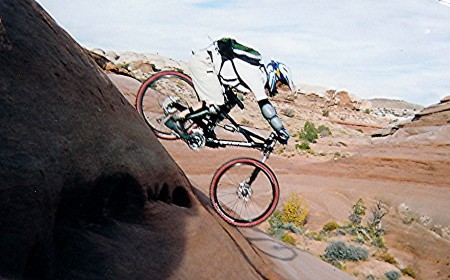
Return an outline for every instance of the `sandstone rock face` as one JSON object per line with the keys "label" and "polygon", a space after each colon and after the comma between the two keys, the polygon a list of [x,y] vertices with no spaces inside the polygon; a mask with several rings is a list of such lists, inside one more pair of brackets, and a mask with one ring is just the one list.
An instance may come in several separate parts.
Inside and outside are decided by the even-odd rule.
{"label": "sandstone rock face", "polygon": [[413,126],[434,126],[445,125],[450,123],[450,102],[446,102],[445,98],[439,103],[425,108],[416,114],[413,120]]}
{"label": "sandstone rock face", "polygon": [[47,15],[35,1],[1,0],[0,5],[0,238],[0,279],[198,279],[277,278],[277,274],[271,271],[270,264],[256,254],[242,236],[235,229],[220,224],[200,203],[184,173],[150,132],[141,118],[103,72],[78,44]]}
{"label": "sandstone rock face", "polygon": [[443,98],[442,98],[440,102],[443,103],[450,102],[450,95],[448,96],[447,96]]}
{"label": "sandstone rock face", "polygon": [[113,63],[118,66],[122,67],[131,72],[134,77],[143,81],[156,72],[162,70],[173,69],[178,70],[182,70],[188,73],[188,68],[186,63],[181,61],[177,61],[157,54],[148,53],[120,52],[108,51],[103,55]]}

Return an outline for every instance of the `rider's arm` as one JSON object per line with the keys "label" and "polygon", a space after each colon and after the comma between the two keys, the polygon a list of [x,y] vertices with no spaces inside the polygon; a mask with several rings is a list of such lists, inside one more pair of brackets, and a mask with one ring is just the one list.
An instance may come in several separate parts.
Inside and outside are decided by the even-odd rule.
{"label": "rider's arm", "polygon": [[275,109],[268,99],[267,98],[262,100],[258,101],[261,111],[262,114],[272,127],[278,135],[280,141],[285,142],[282,144],[286,144],[290,136],[289,134],[284,127],[282,122],[280,118],[279,118]]}

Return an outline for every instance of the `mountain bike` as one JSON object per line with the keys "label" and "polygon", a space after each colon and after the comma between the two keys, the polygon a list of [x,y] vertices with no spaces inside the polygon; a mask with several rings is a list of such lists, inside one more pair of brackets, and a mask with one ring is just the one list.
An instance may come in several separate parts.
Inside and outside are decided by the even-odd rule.
{"label": "mountain bike", "polygon": [[[236,106],[243,109],[244,105],[237,97],[232,88],[225,86],[225,105],[219,107],[215,112],[211,112],[210,108],[203,108],[189,113],[183,123],[183,129],[188,136],[185,141],[191,149],[198,150],[204,147],[218,148],[222,147],[233,146],[256,149],[261,151],[263,155],[260,160],[242,157],[230,160],[217,169],[212,179],[210,187],[210,200],[215,211],[227,222],[235,226],[248,227],[256,225],[266,220],[273,212],[278,204],[279,196],[279,184],[274,173],[266,163],[277,142],[277,136],[273,132],[266,138],[246,128],[235,121],[228,113]],[[169,140],[176,140],[181,138],[164,124],[172,115],[190,108],[191,104],[198,103],[199,100],[190,77],[183,73],[175,71],[162,71],[150,77],[140,86],[136,100],[136,108],[155,135],[159,138]],[[224,138],[218,137],[216,132],[219,127],[226,131],[239,135],[244,140],[237,140],[233,138]]]}

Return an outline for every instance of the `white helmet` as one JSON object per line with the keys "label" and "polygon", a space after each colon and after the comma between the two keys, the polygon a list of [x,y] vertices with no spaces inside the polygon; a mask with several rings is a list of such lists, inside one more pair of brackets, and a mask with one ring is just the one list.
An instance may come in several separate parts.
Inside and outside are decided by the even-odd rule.
{"label": "white helmet", "polygon": [[266,68],[268,76],[268,86],[270,94],[273,95],[277,93],[276,86],[277,81],[279,81],[289,86],[290,90],[294,92],[294,84],[291,75],[290,69],[284,63],[273,60],[272,60],[267,64]]}

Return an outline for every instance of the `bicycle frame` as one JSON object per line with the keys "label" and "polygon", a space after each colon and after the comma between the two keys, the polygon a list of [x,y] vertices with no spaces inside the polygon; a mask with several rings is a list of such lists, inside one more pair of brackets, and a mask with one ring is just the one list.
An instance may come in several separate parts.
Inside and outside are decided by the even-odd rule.
{"label": "bicycle frame", "polygon": [[[262,152],[263,156],[260,160],[249,157],[241,157],[230,160],[219,167],[213,176],[210,187],[210,199],[215,211],[227,222],[235,226],[249,227],[259,224],[268,218],[276,208],[280,194],[279,185],[275,174],[265,162],[273,151],[278,139],[277,135],[273,132],[267,137],[262,137],[258,132],[248,127],[242,126],[233,119],[229,114],[234,106],[244,109],[244,105],[234,92],[233,88],[224,85],[224,104],[216,107],[214,113],[211,107],[203,106],[200,110],[192,109],[191,105],[198,101],[198,94],[195,101],[192,94],[195,90],[191,78],[184,74],[173,71],[163,71],[147,79],[140,88],[136,100],[136,108],[159,139],[174,140],[182,138],[191,149],[198,150],[205,146],[215,148],[231,146],[256,149]],[[170,131],[166,122],[178,112],[188,113],[178,122],[176,131]],[[168,86],[172,79],[161,82],[161,92],[158,92],[158,85],[154,82],[167,78],[174,78],[176,87],[172,97],[171,91],[172,87]],[[222,135],[222,131],[216,131],[218,127],[225,130],[240,135],[242,139],[224,136],[218,139],[217,134]],[[176,78],[187,83],[178,90],[178,82]],[[147,91],[149,87],[157,92]],[[149,99],[144,99],[148,92]],[[148,106],[148,115],[146,111],[145,106]]]}
{"label": "bicycle frame", "polygon": [[[211,137],[206,137],[206,145],[210,147],[221,147],[232,146],[256,149],[262,151],[263,155],[261,162],[265,162],[269,157],[274,148],[276,141],[276,135],[272,132],[268,138],[264,138],[261,136],[253,132],[246,129],[237,123],[228,113],[224,112],[219,112],[219,119],[226,119],[230,121],[231,125],[225,124],[221,124],[219,120],[207,122],[206,126],[210,129],[214,130],[216,126],[222,127],[224,129],[231,132],[237,132],[241,134],[246,140],[246,141],[219,139]],[[190,117],[194,122],[198,124],[196,118],[200,118],[201,114],[197,114]],[[202,117],[201,121],[205,120]],[[201,124],[205,125],[204,123]]]}

